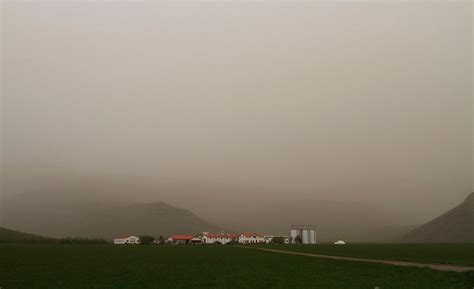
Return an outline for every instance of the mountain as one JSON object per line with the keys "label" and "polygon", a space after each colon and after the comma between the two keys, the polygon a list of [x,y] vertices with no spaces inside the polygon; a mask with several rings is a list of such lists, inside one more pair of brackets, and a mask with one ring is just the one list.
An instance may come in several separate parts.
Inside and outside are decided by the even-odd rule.
{"label": "mountain", "polygon": [[462,203],[439,217],[415,229],[404,236],[403,241],[408,242],[432,242],[461,243],[474,242],[474,193],[471,193]]}
{"label": "mountain", "polygon": [[[125,225],[136,218],[136,205],[128,205],[139,202],[144,206],[159,207],[157,200],[162,201],[166,204],[177,205],[195,213],[196,218],[207,225],[190,225],[187,229],[185,222],[195,223],[192,218],[184,219],[178,208],[172,207],[178,217],[158,218],[151,212],[136,222],[151,234],[187,233],[188,230],[207,228],[211,231],[216,231],[223,227],[228,231],[255,231],[267,234],[288,234],[291,224],[315,224],[318,229],[318,241],[332,241],[340,239],[352,242],[359,241],[386,242],[405,234],[412,229],[413,219],[409,213],[394,210],[390,204],[378,205],[351,200],[330,201],[330,197],[322,197],[312,190],[299,193],[298,198],[290,197],[296,194],[283,188],[276,189],[240,184],[213,182],[198,180],[176,180],[124,175],[83,173],[67,170],[15,171],[9,170],[10,174],[4,190],[9,192],[8,205],[4,207],[3,221],[8,227],[35,233],[59,237],[82,235],[86,236],[111,238],[118,234],[134,233]],[[124,224],[119,227],[115,222]],[[167,222],[158,226],[159,222]]]}
{"label": "mountain", "polygon": [[[23,206],[15,205],[16,211],[7,211],[5,220],[9,227],[31,232],[58,237],[78,236],[85,237],[112,239],[118,236],[132,234],[136,235],[147,234],[157,236],[162,235],[196,233],[204,231],[218,232],[222,230],[221,226],[232,232],[253,231],[269,234],[288,234],[291,224],[314,224],[318,228],[318,241],[331,241],[342,239],[351,242],[389,242],[397,239],[411,230],[412,226],[398,224],[399,218],[395,218],[393,213],[361,203],[302,200],[282,201],[275,197],[271,202],[263,202],[255,200],[251,207],[235,203],[235,208],[227,210],[227,214],[223,213],[210,214],[208,218],[204,219],[189,210],[176,207],[163,202],[142,203],[129,205],[94,203],[60,202],[45,202],[37,201],[30,203],[22,202]],[[206,221],[219,221],[219,225]]]}
{"label": "mountain", "polygon": [[162,202],[156,203],[145,203],[113,208],[98,212],[83,219],[77,231],[79,236],[96,237],[102,237],[107,239],[111,239],[121,235],[126,235],[131,234],[139,236],[144,234],[153,235],[157,237],[160,235],[165,236],[172,234],[188,234],[199,233],[205,231],[220,231],[222,229],[204,220],[188,210],[171,206]]}
{"label": "mountain", "polygon": [[0,243],[21,242],[47,242],[54,241],[54,239],[40,236],[32,234],[20,232],[21,231],[16,231],[0,227]]}
{"label": "mountain", "polygon": [[188,210],[172,206],[162,202],[146,203],[127,205],[113,205],[109,206],[94,204],[69,204],[65,203],[53,205],[49,204],[48,210],[44,210],[45,205],[39,205],[35,207],[29,206],[29,213],[27,218],[18,213],[15,218],[9,218],[9,226],[23,230],[59,237],[77,236],[84,237],[112,239],[122,235],[140,235],[145,234],[157,236],[161,235],[166,236],[170,234],[198,233],[204,231],[221,231],[219,227],[208,222]]}
{"label": "mountain", "polygon": [[409,231],[414,228],[406,216],[399,216],[395,213],[387,209],[359,202],[315,200],[300,198],[292,200],[279,200],[276,196],[271,202],[261,203],[255,208],[244,207],[240,210],[246,213],[236,214],[232,220],[227,215],[225,225],[235,231],[249,230],[271,234],[289,234],[289,227],[294,224],[308,224],[315,225],[317,229],[317,240],[323,242],[332,242],[338,240],[343,240],[351,242],[394,242]]}

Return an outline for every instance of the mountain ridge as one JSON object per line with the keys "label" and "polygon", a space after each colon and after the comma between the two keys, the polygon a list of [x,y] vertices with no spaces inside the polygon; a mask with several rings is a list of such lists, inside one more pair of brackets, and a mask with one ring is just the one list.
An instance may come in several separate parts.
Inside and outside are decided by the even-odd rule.
{"label": "mountain ridge", "polygon": [[159,236],[160,235],[164,236],[179,233],[199,233],[203,231],[220,231],[221,228],[201,218],[189,210],[172,206],[163,202],[155,202],[151,203],[135,203],[124,206],[111,208],[102,212],[97,213],[82,219],[77,233],[82,236],[95,237],[102,237],[108,239],[112,239],[119,235],[142,235],[146,234]]}
{"label": "mountain ridge", "polygon": [[9,227],[38,234],[42,234],[59,238],[70,237],[103,238],[110,240],[122,235],[148,235],[165,236],[178,233],[199,233],[203,231],[221,231],[222,228],[200,217],[190,210],[170,205],[164,202],[152,202],[150,203],[133,203],[124,205],[120,204],[107,205],[92,203],[65,203],[50,205],[47,210],[41,209],[41,204],[33,205],[22,208],[21,213],[17,211],[16,215],[10,215],[7,219]]}
{"label": "mountain ridge", "polygon": [[474,192],[468,195],[462,203],[438,217],[415,229],[405,235],[402,239],[405,242],[415,242],[420,243],[427,242],[436,242],[457,243],[474,242]]}
{"label": "mountain ridge", "polygon": [[23,232],[15,230],[4,228],[6,227],[0,227],[0,243],[19,242],[41,242],[54,241],[55,239],[42,236]]}

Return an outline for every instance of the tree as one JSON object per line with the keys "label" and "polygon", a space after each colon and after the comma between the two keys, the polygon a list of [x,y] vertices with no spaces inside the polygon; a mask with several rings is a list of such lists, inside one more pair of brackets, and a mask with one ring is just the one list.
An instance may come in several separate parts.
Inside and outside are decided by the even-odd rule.
{"label": "tree", "polygon": [[158,244],[165,244],[165,238],[164,237],[160,235],[157,240],[158,242]]}
{"label": "tree", "polygon": [[301,236],[296,236],[293,241],[295,244],[302,244],[302,240]]}
{"label": "tree", "polygon": [[149,245],[153,243],[154,240],[155,242],[155,237],[147,235],[144,235],[139,237],[140,241],[141,244],[144,245]]}

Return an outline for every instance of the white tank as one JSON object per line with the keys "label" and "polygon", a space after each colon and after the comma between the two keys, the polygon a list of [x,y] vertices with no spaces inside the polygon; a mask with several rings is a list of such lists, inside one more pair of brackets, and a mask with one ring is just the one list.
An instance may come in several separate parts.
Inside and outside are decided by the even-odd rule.
{"label": "white tank", "polygon": [[310,242],[310,231],[305,229],[306,230],[302,230],[302,243],[305,244],[309,244]]}
{"label": "white tank", "polygon": [[310,230],[310,244],[316,244],[316,230]]}
{"label": "white tank", "polygon": [[294,238],[300,235],[300,230],[294,229],[292,229],[290,233],[292,239],[293,238]]}

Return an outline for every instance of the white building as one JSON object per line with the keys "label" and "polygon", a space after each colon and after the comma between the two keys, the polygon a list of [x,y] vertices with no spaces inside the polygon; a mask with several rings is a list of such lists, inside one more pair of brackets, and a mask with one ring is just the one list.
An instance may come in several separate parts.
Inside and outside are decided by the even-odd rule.
{"label": "white building", "polygon": [[193,238],[195,236],[191,235],[172,235],[168,237],[167,242],[173,244],[178,245],[182,245],[189,244]]}
{"label": "white building", "polygon": [[134,236],[125,236],[127,237],[123,237],[115,239],[114,240],[114,244],[117,245],[124,245],[131,244],[135,245],[136,244],[140,244],[140,240],[138,237]]}
{"label": "white building", "polygon": [[215,234],[207,232],[203,232],[201,235],[203,245],[204,244],[227,244],[236,239],[238,235],[236,235],[224,233]]}
{"label": "white building", "polygon": [[239,235],[238,242],[241,244],[261,244],[265,243],[265,239],[263,235],[255,233],[243,233]]}

